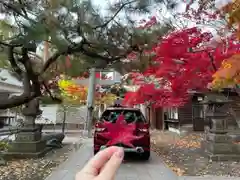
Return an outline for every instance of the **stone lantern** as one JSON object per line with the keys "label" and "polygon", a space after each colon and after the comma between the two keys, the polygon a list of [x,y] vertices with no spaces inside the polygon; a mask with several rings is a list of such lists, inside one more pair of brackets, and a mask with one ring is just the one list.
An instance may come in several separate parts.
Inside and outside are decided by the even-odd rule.
{"label": "stone lantern", "polygon": [[224,95],[211,93],[211,94],[206,95],[204,99],[204,100],[200,103],[205,104],[208,106],[206,114],[206,117],[210,118],[210,132],[218,134],[225,134],[228,132],[227,129],[227,120],[229,108],[229,105],[231,101],[226,97]]}
{"label": "stone lantern", "polygon": [[235,143],[234,145],[232,138],[228,133],[227,121],[228,119],[229,106],[231,101],[223,95],[222,95],[218,93],[212,93],[207,95],[202,103],[207,104],[208,108],[208,112],[206,112],[206,117],[209,117],[211,122],[211,126],[209,132],[208,131],[206,135],[206,139],[202,144],[202,146],[205,150],[211,160],[216,161],[223,161],[240,159],[240,155],[239,148]]}
{"label": "stone lantern", "polygon": [[8,158],[34,158],[43,156],[43,155],[50,149],[46,147],[46,142],[42,137],[42,133],[40,132],[38,127],[36,127],[35,122],[36,117],[42,113],[42,112],[39,108],[39,100],[40,99],[36,98],[26,104],[26,106],[23,110],[22,112],[25,117],[24,120],[24,126],[20,127],[18,132],[15,137],[15,140],[11,142],[10,147],[6,153],[4,155]]}

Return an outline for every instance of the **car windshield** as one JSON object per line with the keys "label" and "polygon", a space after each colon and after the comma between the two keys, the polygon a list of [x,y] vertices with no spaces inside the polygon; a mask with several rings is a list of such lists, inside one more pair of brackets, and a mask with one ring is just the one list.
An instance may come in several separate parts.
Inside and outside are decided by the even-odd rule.
{"label": "car windshield", "polygon": [[146,122],[146,121],[143,115],[140,111],[134,110],[106,110],[102,115],[101,120],[102,120],[114,123],[116,122],[119,116],[119,115],[123,114],[126,122],[128,123],[132,123],[137,122],[137,123],[142,122]]}

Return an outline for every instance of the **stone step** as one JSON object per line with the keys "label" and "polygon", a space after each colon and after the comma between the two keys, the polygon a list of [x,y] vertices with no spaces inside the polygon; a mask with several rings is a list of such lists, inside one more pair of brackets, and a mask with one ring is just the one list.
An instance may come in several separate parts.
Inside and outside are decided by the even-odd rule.
{"label": "stone step", "polygon": [[213,161],[227,161],[231,160],[232,161],[236,161],[240,160],[240,154],[227,154],[229,155],[223,154],[216,154],[218,155],[214,154],[208,153],[209,159]]}
{"label": "stone step", "polygon": [[53,149],[49,147],[47,147],[42,150],[38,152],[5,152],[3,153],[4,159],[9,160],[14,159],[18,159],[33,158],[40,158],[42,157],[50,151]]}

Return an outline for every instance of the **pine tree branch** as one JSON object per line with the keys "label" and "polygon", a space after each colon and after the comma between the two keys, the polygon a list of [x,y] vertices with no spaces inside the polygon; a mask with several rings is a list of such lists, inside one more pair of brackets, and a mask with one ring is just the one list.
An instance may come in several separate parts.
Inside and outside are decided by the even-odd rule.
{"label": "pine tree branch", "polygon": [[0,41],[0,45],[10,47],[21,47],[23,45],[21,44],[12,44],[11,42],[11,44],[3,42],[4,41]]}
{"label": "pine tree branch", "polygon": [[132,52],[134,49],[134,47],[130,47],[127,51],[126,49],[126,52],[118,56],[112,57],[106,56],[96,53],[92,51],[86,50],[83,46],[80,50],[80,52],[84,53],[83,54],[88,56],[92,58],[105,60],[108,64],[111,63],[113,63],[117,61],[123,59],[121,58],[126,58],[128,54]]}
{"label": "pine tree branch", "polygon": [[22,71],[19,66],[18,66],[14,57],[14,47],[9,47],[8,57],[10,58],[8,58],[11,65],[14,71],[20,76],[21,76],[22,72]]}
{"label": "pine tree branch", "polygon": [[25,73],[23,73],[23,85],[24,89],[23,93],[19,96],[13,96],[7,99],[3,98],[1,98],[0,109],[6,109],[18,106],[28,102],[33,99],[36,95],[37,94],[31,94],[30,88],[31,89],[30,81],[28,77],[28,75],[25,71]]}
{"label": "pine tree branch", "polygon": [[44,82],[46,81],[42,81],[42,83],[46,91],[49,95],[53,101],[60,103],[63,101],[59,98],[53,96],[46,83]]}
{"label": "pine tree branch", "polygon": [[95,30],[99,28],[103,28],[107,26],[110,22],[114,20],[118,14],[122,11],[124,7],[137,1],[135,0],[133,0],[122,4],[120,7],[110,19],[103,24],[95,27],[92,29],[96,29]]}
{"label": "pine tree branch", "polygon": [[18,0],[18,1],[21,6],[21,8],[23,12],[25,15],[26,16],[28,16],[26,10],[24,8],[25,4],[21,1],[23,0]]}
{"label": "pine tree branch", "polygon": [[22,75],[23,79],[23,92],[21,95],[17,96],[13,96],[7,99],[3,98],[0,104],[0,109],[5,109],[14,107],[27,103],[36,97],[37,97],[41,96],[40,85],[40,83],[38,79],[38,76],[34,73],[30,59],[28,56],[28,51],[27,49],[23,47],[22,50],[22,58],[18,60],[23,64],[23,65],[25,69],[25,72],[20,69],[15,60],[14,57],[13,47],[9,47],[9,60],[13,68],[17,73]]}
{"label": "pine tree branch", "polygon": [[57,52],[53,55],[47,60],[39,74],[41,74],[45,72],[50,66],[50,65],[56,61],[61,55],[67,55],[68,53],[71,54],[73,52],[72,49],[68,48],[66,50],[60,51]]}
{"label": "pine tree branch", "polygon": [[35,21],[27,16],[27,15],[24,14],[20,11],[12,4],[2,1],[0,1],[0,5],[1,4],[5,7],[11,11],[12,11],[16,14],[22,17],[27,20],[28,20],[33,23],[36,23],[36,21]]}
{"label": "pine tree branch", "polygon": [[22,62],[27,72],[32,83],[32,90],[33,92],[38,94],[41,95],[40,86],[41,86],[38,78],[38,75],[34,72],[32,67],[33,67],[32,63],[28,55],[28,51],[27,49],[23,47],[22,50]]}
{"label": "pine tree branch", "polygon": [[36,89],[37,88],[32,88],[33,84],[32,86],[30,80],[31,74],[27,69],[25,65],[26,70],[27,71],[22,73],[23,79],[23,93],[21,95],[17,96],[13,96],[7,99],[3,98],[1,98],[0,109],[6,109],[14,107],[27,103],[32,100],[36,97],[40,96],[41,94],[40,90],[38,91],[32,91],[32,89]]}

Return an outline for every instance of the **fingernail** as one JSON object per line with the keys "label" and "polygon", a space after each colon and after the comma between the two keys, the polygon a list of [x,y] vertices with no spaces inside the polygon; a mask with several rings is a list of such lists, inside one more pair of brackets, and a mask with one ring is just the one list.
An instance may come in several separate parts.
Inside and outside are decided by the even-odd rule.
{"label": "fingernail", "polygon": [[121,158],[123,158],[124,154],[124,152],[122,148],[119,148],[115,153],[116,157]]}

